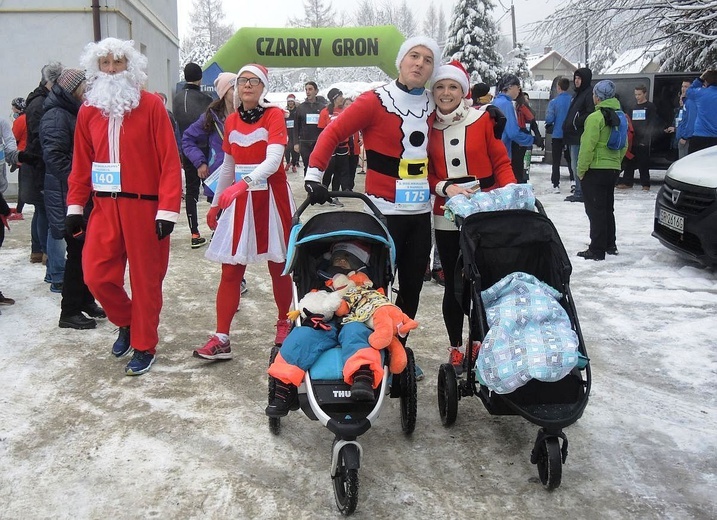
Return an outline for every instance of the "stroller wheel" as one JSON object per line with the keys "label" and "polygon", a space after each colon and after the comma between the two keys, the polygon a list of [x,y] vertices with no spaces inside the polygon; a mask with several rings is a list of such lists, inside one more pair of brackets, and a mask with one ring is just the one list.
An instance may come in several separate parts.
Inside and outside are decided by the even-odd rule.
{"label": "stroller wheel", "polygon": [[457,418],[458,398],[458,388],[456,374],[453,365],[447,363],[440,366],[439,371],[437,385],[437,393],[439,412],[443,426],[449,426],[453,424]]}
{"label": "stroller wheel", "polygon": [[[272,434],[279,435],[281,430],[281,419],[278,417],[269,417],[269,429]],[[268,402],[271,403],[274,397],[276,388],[276,380],[270,376],[268,378]],[[269,362],[269,366],[274,361],[279,351],[279,347],[276,346],[272,347]]]}
{"label": "stroller wheel", "polygon": [[407,363],[406,367],[400,375],[400,380],[401,392],[400,397],[402,431],[410,435],[415,430],[417,414],[417,385],[415,369],[415,360],[414,355],[411,349],[406,346]]}
{"label": "stroller wheel", "polygon": [[332,478],[335,498],[337,506],[342,515],[347,516],[353,514],[357,506],[358,502],[359,478],[358,474],[357,463],[359,455],[356,446],[350,445],[342,447],[339,453],[336,474]]}
{"label": "stroller wheel", "polygon": [[549,490],[554,490],[560,486],[562,473],[562,456],[559,441],[557,437],[545,437],[538,447],[537,460],[538,473],[542,484]]}

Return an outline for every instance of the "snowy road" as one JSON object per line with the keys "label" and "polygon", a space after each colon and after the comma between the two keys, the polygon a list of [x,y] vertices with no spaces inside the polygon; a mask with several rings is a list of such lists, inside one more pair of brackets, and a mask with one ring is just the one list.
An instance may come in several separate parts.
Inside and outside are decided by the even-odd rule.
{"label": "snowy road", "polygon": [[[264,266],[249,266],[249,289],[234,322],[235,360],[210,365],[190,356],[214,329],[214,298],[220,268],[204,259],[202,250],[191,250],[184,225],[175,230],[162,319],[158,360],[148,375],[137,378],[124,377],[123,363],[109,355],[115,327],[105,321],[92,331],[58,329],[59,296],[49,292],[41,266],[29,263],[29,220],[14,223],[0,255],[0,290],[18,302],[0,315],[0,460],[0,518],[286,518],[337,518],[329,474],[331,433],[299,412],[285,419],[280,437],[270,434],[263,411],[266,401],[266,368],[275,321],[268,274]],[[717,517],[717,411],[715,330],[717,302],[717,273],[679,258],[650,237],[656,185],[652,191],[620,190],[615,197],[620,255],[599,263],[574,257],[588,242],[588,223],[581,204],[564,202],[565,194],[550,194],[549,167],[534,163],[531,179],[573,262],[572,290],[593,369],[593,391],[583,418],[566,430],[571,445],[559,490],[545,492],[528,457],[538,428],[517,417],[490,417],[477,397],[461,400],[456,424],[448,430],[441,425],[435,398],[437,367],[447,359],[445,330],[440,316],[441,287],[426,282],[419,311],[420,328],[408,341],[427,376],[419,385],[418,425],[412,437],[402,435],[397,400],[389,400],[377,425],[360,438],[364,451],[357,518],[642,518],[707,519]],[[297,196],[302,197],[300,173],[290,177]]]}

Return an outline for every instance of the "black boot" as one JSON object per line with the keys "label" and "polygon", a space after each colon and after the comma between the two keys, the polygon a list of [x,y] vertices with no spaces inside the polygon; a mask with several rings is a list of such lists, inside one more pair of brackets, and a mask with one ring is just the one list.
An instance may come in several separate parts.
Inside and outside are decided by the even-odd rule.
{"label": "black boot", "polygon": [[351,398],[356,401],[373,401],[375,397],[373,389],[373,383],[374,377],[369,365],[362,365],[354,374],[353,379],[353,383],[351,387]]}
{"label": "black boot", "polygon": [[268,405],[265,410],[265,414],[270,417],[283,417],[287,415],[289,411],[298,409],[298,402],[297,387],[289,383],[285,383],[278,379],[276,379],[274,396]]}
{"label": "black boot", "polygon": [[94,301],[82,307],[82,311],[86,314],[91,318],[97,318],[102,319],[108,317],[102,307],[101,307]]}
{"label": "black boot", "polygon": [[81,313],[77,313],[79,314],[68,316],[61,316],[59,320],[59,328],[71,328],[81,330],[94,329],[97,324],[95,320],[91,318],[88,318]]}

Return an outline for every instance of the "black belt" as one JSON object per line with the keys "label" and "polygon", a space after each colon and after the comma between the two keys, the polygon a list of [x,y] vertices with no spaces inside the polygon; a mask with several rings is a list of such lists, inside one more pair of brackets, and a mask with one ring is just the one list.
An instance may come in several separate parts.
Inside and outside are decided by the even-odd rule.
{"label": "black belt", "polygon": [[[401,178],[399,171],[402,162],[400,158],[389,156],[373,150],[366,150],[366,164],[367,168],[385,175],[396,178]],[[426,166],[425,162],[412,162],[404,160],[409,163],[405,165],[403,174],[409,179],[412,177],[418,178],[425,177],[427,172],[423,170]]]}
{"label": "black belt", "polygon": [[154,195],[140,194],[125,192],[116,192],[94,191],[94,197],[110,197],[114,199],[120,197],[125,198],[145,200],[158,201],[158,195]]}

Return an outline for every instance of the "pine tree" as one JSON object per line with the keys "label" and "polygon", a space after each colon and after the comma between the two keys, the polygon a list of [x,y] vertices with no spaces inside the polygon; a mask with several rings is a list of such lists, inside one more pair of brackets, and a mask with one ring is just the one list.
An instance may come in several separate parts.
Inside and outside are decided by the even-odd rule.
{"label": "pine tree", "polygon": [[448,31],[448,36],[443,53],[445,57],[458,60],[464,65],[471,76],[471,81],[482,81],[488,83],[495,83],[498,77],[502,63],[502,57],[496,52],[496,45],[498,41],[498,32],[494,21],[491,16],[491,12],[494,6],[491,0],[458,0],[453,15]]}
{"label": "pine tree", "polygon": [[510,58],[505,68],[504,72],[514,74],[520,78],[522,85],[526,88],[532,84],[532,75],[527,62],[527,57],[529,53],[529,47],[525,46],[522,42],[517,42],[515,47],[509,54]]}
{"label": "pine tree", "polygon": [[196,45],[195,41],[200,39],[204,42],[208,42],[213,48],[218,49],[232,37],[235,31],[231,25],[223,23],[225,16],[221,0],[194,0],[190,17],[192,21],[191,32],[190,36],[187,38],[189,46]]}

